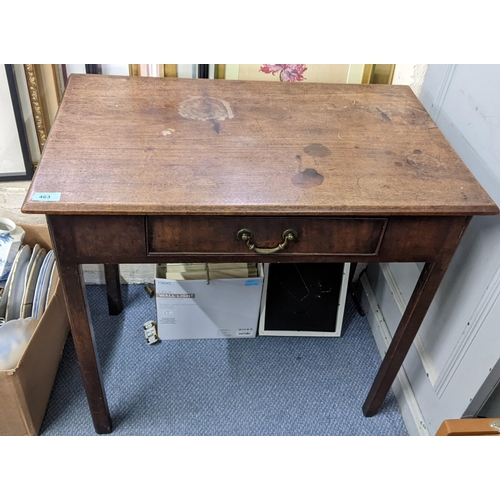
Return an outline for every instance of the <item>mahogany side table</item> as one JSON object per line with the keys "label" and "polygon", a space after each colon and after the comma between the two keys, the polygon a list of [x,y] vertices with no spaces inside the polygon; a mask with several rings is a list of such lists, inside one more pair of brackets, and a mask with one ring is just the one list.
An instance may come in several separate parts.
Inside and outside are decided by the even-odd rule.
{"label": "mahogany side table", "polygon": [[417,262],[426,263],[362,409],[366,417],[376,414],[391,387],[472,215],[498,214],[497,208],[442,134],[408,86],[257,82],[128,77],[97,75],[72,75],[22,209],[23,213],[46,213],[67,303],[73,338],[96,433],[111,433],[112,424],[103,385],[80,265],[100,262],[105,266],[110,312],[117,315],[122,309],[118,269],[119,263],[204,262]]}

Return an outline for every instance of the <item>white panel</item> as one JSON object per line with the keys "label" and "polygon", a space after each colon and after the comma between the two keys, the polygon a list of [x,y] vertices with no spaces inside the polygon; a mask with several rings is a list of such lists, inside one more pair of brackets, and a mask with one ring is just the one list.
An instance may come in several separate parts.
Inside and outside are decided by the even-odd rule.
{"label": "white panel", "polygon": [[[178,78],[194,78],[196,77],[196,65],[188,64],[178,64],[177,67],[177,74]],[[193,72],[194,74],[195,76],[193,76]]]}
{"label": "white panel", "polygon": [[21,175],[25,173],[25,166],[16,123],[11,97],[6,73],[4,65],[0,65],[0,175],[14,174]]}
{"label": "white panel", "polygon": [[69,77],[71,73],[85,74],[86,73],[85,68],[85,64],[66,64],[67,77],[68,76]]}
{"label": "white panel", "polygon": [[[349,69],[347,79],[347,83],[358,84],[362,83],[362,78],[365,65],[354,64],[350,64],[352,65],[349,65]],[[407,84],[407,81],[404,81],[403,84]]]}
{"label": "white panel", "polygon": [[30,152],[32,162],[39,162],[40,158],[40,152],[36,130],[29,95],[27,84],[24,71],[24,65],[20,64],[15,64],[15,69],[18,88],[22,111]]}
{"label": "white panel", "polygon": [[[390,291],[396,303],[401,315],[401,317],[406,309],[413,290],[421,271],[416,264],[403,266],[395,264],[392,264],[396,271],[411,271],[415,270],[415,276],[412,274],[408,280],[403,280],[400,274],[393,273],[390,264],[381,263],[379,267],[381,269]],[[438,378],[438,374],[435,367],[433,358],[427,351],[420,335],[417,333],[414,342],[416,348],[424,369],[431,384],[434,386]],[[411,285],[404,295],[398,284],[398,278],[400,283]]]}
{"label": "white panel", "polygon": [[452,123],[454,128],[458,130],[472,148],[479,153],[485,164],[492,168],[500,180],[500,99],[497,92],[500,87],[500,65],[457,65],[453,75],[453,79],[447,91],[442,111],[447,114],[447,119]]}
{"label": "white panel", "polygon": [[[486,65],[457,65],[438,71],[444,80],[437,89],[436,102],[442,106],[435,112],[438,125],[459,154],[496,202],[500,205],[500,123],[496,117],[500,117],[500,96],[497,90],[500,86],[500,66]],[[477,217],[473,219],[465,235],[422,328],[421,335],[428,349],[435,352],[436,364],[441,368],[446,367],[448,359],[466,331],[468,325],[500,263],[500,255],[494,250],[500,243],[500,217]],[[435,349],[437,338],[436,332],[447,332],[439,340],[439,347]]]}
{"label": "white panel", "polygon": [[238,80],[239,78],[239,65],[231,64],[226,64],[225,78],[228,80]]}
{"label": "white panel", "polygon": [[[400,409],[401,413],[410,436],[419,435],[428,436],[429,432],[426,426],[424,418],[421,412],[407,376],[403,368],[398,374],[392,388]],[[384,356],[392,339],[392,335],[386,323],[384,316],[381,314],[379,305],[366,275],[360,277],[363,288],[362,302],[368,321],[381,356]]]}
{"label": "white panel", "polygon": [[129,65],[127,64],[103,64],[102,67],[102,74],[111,75],[120,75],[129,76]]}
{"label": "white panel", "polygon": [[[498,268],[491,282],[481,298],[478,306],[471,317],[459,341],[453,350],[450,355],[436,387],[437,394],[441,397],[444,393],[455,375],[461,363],[470,356],[469,349],[478,336],[486,334],[482,331],[489,322],[490,315],[497,304],[500,293],[500,268]],[[499,356],[500,351],[495,349],[494,345],[488,345],[486,350],[488,363],[491,366],[495,364],[497,360],[495,356]],[[480,365],[475,371],[476,375],[484,369],[484,365]],[[484,382],[489,373],[485,373],[482,382]],[[497,333],[497,329],[495,329],[495,336]]]}
{"label": "white panel", "polygon": [[420,100],[429,113],[434,119],[438,110],[435,103],[437,102],[437,96],[441,94],[443,86],[449,85],[449,79],[447,76],[455,65],[438,65],[434,64],[428,66],[425,77],[425,84],[422,88],[419,97]]}
{"label": "white panel", "polygon": [[[481,416],[487,418],[498,418],[500,415],[500,384],[497,385],[492,392],[488,397],[486,404],[482,407],[478,413]],[[495,377],[498,381],[497,375]]]}

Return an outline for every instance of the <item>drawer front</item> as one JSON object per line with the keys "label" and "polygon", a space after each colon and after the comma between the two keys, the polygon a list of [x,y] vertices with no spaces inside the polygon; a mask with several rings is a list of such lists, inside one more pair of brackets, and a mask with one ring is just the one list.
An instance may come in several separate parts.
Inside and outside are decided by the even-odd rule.
{"label": "drawer front", "polygon": [[[147,232],[148,254],[152,255],[199,254],[221,254],[244,255],[253,254],[258,249],[274,249],[284,241],[283,234],[288,229],[296,230],[297,238],[293,241],[288,241],[285,247],[276,251],[281,255],[309,255],[313,254],[344,255],[377,255],[387,226],[387,218],[331,217],[243,217],[223,216],[219,217],[207,216],[147,216]],[[246,242],[238,238],[238,234],[243,228],[251,231],[250,245],[254,245],[255,249],[250,249]]]}

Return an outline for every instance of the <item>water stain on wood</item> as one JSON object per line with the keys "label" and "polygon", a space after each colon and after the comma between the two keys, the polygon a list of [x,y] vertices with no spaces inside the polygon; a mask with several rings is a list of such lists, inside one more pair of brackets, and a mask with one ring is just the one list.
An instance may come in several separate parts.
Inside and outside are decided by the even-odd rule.
{"label": "water stain on wood", "polygon": [[420,150],[415,150],[411,155],[406,156],[406,165],[409,169],[412,175],[421,180],[430,181],[434,180],[439,174],[441,163],[439,159],[430,155],[420,152]]}
{"label": "water stain on wood", "polygon": [[317,143],[313,143],[306,146],[303,150],[304,152],[310,156],[315,157],[326,157],[331,156],[331,152],[328,148],[321,144]]}
{"label": "water stain on wood", "polygon": [[292,182],[295,186],[306,189],[318,186],[322,184],[324,180],[324,176],[312,168],[307,168],[304,170],[299,172],[292,178]]}
{"label": "water stain on wood", "polygon": [[179,114],[184,118],[192,120],[205,121],[216,120],[223,121],[234,117],[234,113],[230,105],[227,101],[220,99],[208,97],[193,97],[180,102],[178,110]]}
{"label": "water stain on wood", "polygon": [[406,161],[408,165],[412,166],[429,168],[430,169],[438,168],[441,164],[439,159],[430,155],[422,153],[420,150],[414,150],[414,152],[406,157]]}
{"label": "water stain on wood", "polygon": [[435,124],[426,112],[422,110],[417,109],[413,109],[401,115],[403,122],[409,124],[413,126],[419,126],[428,125],[428,128],[436,128]]}

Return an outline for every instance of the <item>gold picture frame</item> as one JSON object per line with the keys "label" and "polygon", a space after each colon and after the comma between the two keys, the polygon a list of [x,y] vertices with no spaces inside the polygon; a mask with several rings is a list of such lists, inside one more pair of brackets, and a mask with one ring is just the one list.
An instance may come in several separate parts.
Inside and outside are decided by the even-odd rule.
{"label": "gold picture frame", "polygon": [[392,84],[393,79],[395,70],[395,64],[368,64],[364,65],[364,69],[361,83],[366,84]]}
{"label": "gold picture frame", "polygon": [[36,69],[34,64],[25,64],[24,67],[25,74],[31,106],[40,152],[42,151],[47,139],[48,131],[46,120],[44,114],[40,95],[41,95]]}

